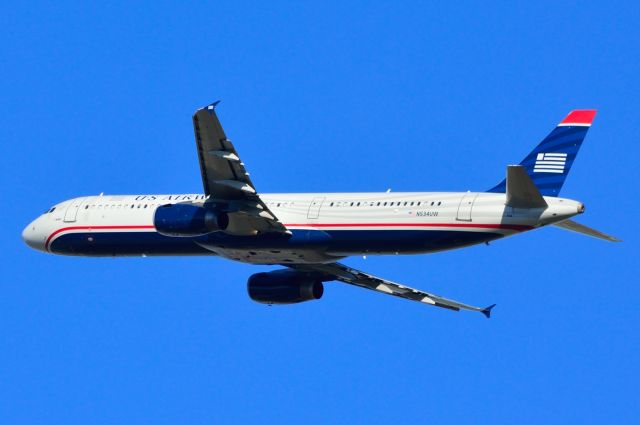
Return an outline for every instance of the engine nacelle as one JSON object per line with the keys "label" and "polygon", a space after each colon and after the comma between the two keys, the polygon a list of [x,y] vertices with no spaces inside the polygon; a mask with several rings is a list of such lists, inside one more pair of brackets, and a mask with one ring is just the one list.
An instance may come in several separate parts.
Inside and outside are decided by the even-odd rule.
{"label": "engine nacelle", "polygon": [[160,206],[156,210],[154,216],[154,225],[158,233],[168,236],[177,237],[190,237],[204,235],[216,231],[222,231],[226,229],[229,223],[228,215],[224,212],[215,211],[191,204],[169,204]]}
{"label": "engine nacelle", "polygon": [[303,273],[292,270],[275,270],[277,271],[258,273],[253,275],[248,279],[247,288],[250,298],[257,302],[265,304],[292,304],[312,300],[316,300],[322,297],[324,290],[323,284],[321,280],[312,276],[307,273]]}

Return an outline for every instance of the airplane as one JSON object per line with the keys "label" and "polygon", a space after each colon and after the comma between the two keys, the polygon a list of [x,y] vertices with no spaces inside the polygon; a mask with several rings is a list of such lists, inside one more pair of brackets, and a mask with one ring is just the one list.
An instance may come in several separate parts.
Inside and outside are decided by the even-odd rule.
{"label": "airplane", "polygon": [[282,269],[254,274],[248,278],[247,288],[250,299],[265,304],[290,304],[320,299],[324,292],[323,282],[337,281],[446,309],[477,311],[489,318],[494,305],[482,308],[449,299],[366,273],[337,262],[348,256],[421,254],[467,247],[538,229],[550,225],[613,242],[618,239],[575,222],[571,218],[586,211],[580,201],[557,197],[596,114],[595,110],[572,110],[543,141],[518,164],[507,166],[505,179],[485,192],[288,193],[259,195],[233,143],[227,138],[216,113],[217,101],[196,111],[193,120],[197,151],[204,190],[204,194],[86,196],[64,201],[47,210],[24,229],[21,237],[30,248],[53,254],[102,257],[144,256],[212,255],[250,264],[281,265]]}

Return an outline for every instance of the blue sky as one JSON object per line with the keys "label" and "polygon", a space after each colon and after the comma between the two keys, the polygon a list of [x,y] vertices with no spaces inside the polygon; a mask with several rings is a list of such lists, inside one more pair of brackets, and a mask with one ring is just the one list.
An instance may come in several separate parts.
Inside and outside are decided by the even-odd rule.
{"label": "blue sky", "polygon": [[[405,423],[632,423],[638,417],[638,227],[633,218],[637,210],[640,48],[640,8],[633,2],[412,3],[382,2],[214,2],[190,4],[166,2],[108,2],[97,5],[40,1],[0,6],[2,68],[0,114],[3,150],[0,160],[5,222],[0,290],[0,424],[61,423],[70,424]],[[588,209],[579,221],[625,239],[623,244],[610,244],[551,228],[469,249],[425,256],[353,258],[346,263],[388,278],[477,305],[498,303],[491,321],[472,313],[452,313],[332,282],[320,302],[269,308],[249,301],[244,285],[249,274],[268,269],[211,258],[92,259],[49,256],[28,249],[19,238],[22,227],[52,204],[79,195],[201,192],[190,115],[196,108],[220,98],[219,115],[261,192],[484,190],[502,180],[506,164],[519,162],[572,108],[594,108],[600,110],[561,195],[584,201]]]}

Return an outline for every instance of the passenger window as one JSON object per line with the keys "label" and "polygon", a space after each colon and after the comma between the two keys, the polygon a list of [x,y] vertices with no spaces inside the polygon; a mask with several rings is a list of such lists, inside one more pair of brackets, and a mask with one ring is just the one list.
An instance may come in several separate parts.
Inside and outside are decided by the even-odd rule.
{"label": "passenger window", "polygon": [[377,206],[380,206],[381,203],[379,202],[377,202]]}
{"label": "passenger window", "polygon": [[85,208],[85,210],[89,208],[88,204],[87,206],[86,204],[84,210]]}
{"label": "passenger window", "polygon": [[420,206],[421,205],[421,201],[418,201],[417,204],[417,206]]}
{"label": "passenger window", "polygon": [[361,203],[359,202],[358,201],[357,206],[360,206]]}
{"label": "passenger window", "polygon": [[334,206],[334,202],[331,202],[330,205],[330,207],[333,207]]}
{"label": "passenger window", "polygon": [[354,203],[355,202],[351,202],[350,206],[353,207]]}
{"label": "passenger window", "polygon": [[385,202],[384,201],[383,206],[387,206],[387,202]]}
{"label": "passenger window", "polygon": [[440,200],[437,204],[439,207],[441,204]]}

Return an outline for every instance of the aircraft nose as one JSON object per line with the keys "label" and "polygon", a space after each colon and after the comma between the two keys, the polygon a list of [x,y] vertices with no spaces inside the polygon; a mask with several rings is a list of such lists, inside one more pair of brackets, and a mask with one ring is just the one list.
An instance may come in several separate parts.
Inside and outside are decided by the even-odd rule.
{"label": "aircraft nose", "polygon": [[36,250],[43,251],[44,249],[44,241],[41,235],[41,232],[38,232],[37,219],[28,225],[22,232],[22,238],[25,243],[30,247]]}

